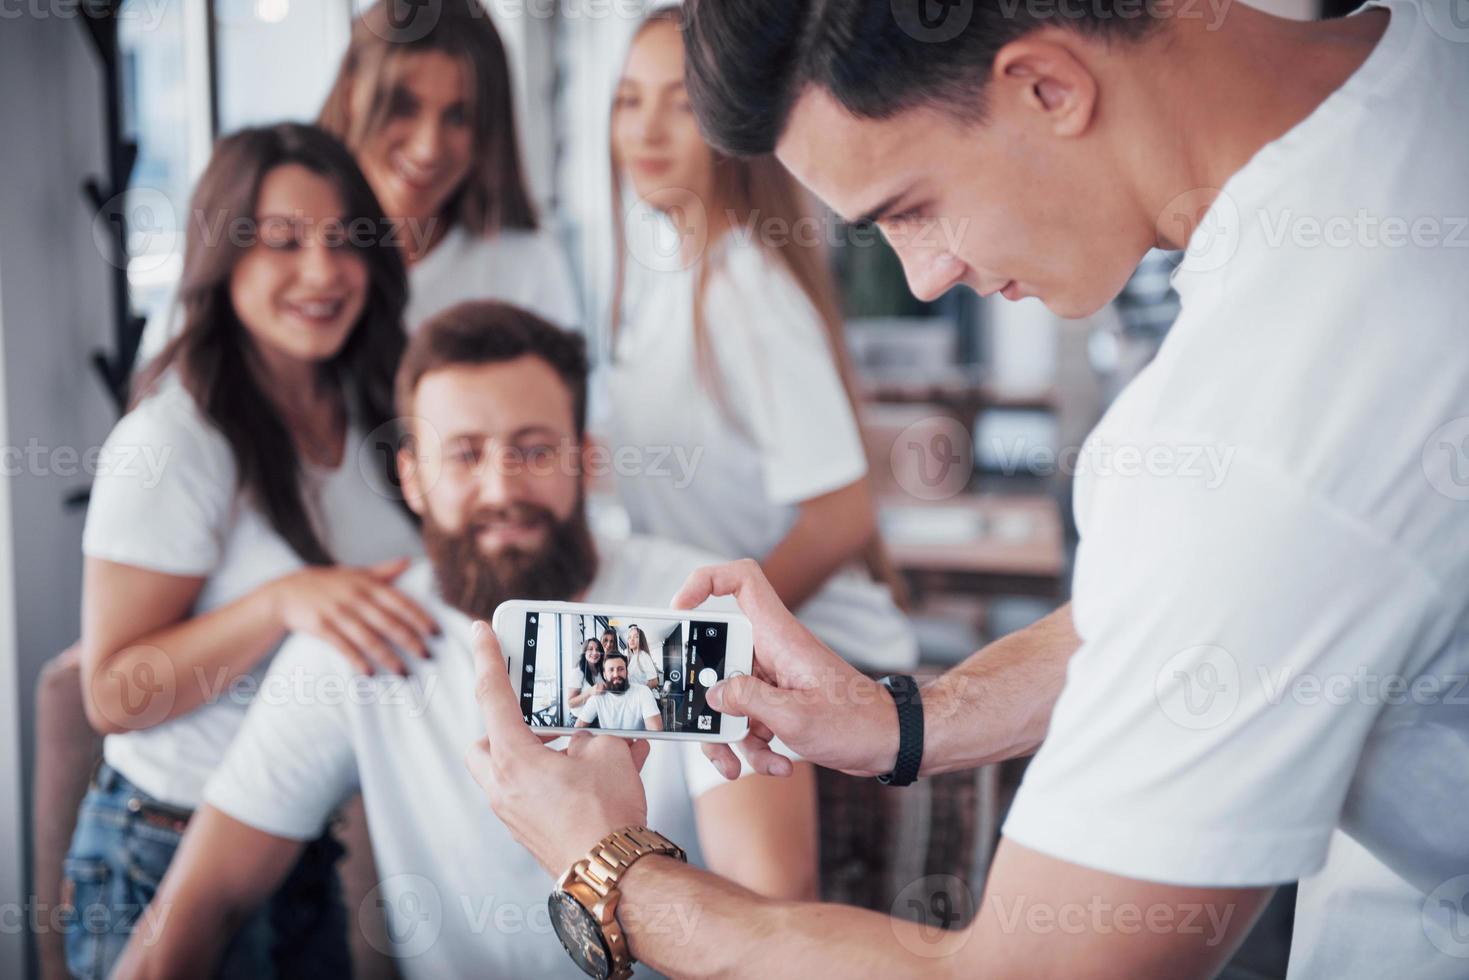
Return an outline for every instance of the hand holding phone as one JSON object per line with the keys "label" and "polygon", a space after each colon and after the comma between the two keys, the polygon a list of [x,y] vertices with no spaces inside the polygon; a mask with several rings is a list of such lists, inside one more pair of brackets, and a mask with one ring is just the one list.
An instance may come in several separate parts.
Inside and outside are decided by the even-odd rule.
{"label": "hand holding phone", "polygon": [[[757,773],[780,776],[791,774],[791,760],[770,747],[775,738],[805,760],[854,775],[875,776],[893,769],[899,742],[896,710],[891,697],[879,683],[856,670],[813,635],[783,604],[756,562],[745,560],[697,569],[673,599],[673,606],[690,610],[712,597],[733,596],[751,625],[760,650],[751,674],[729,679],[715,695],[727,724],[738,715],[748,717],[748,736],[740,741],[739,750]],[[704,745],[703,751],[726,778],[735,779],[741,767],[730,745]]]}
{"label": "hand holding phone", "polygon": [[736,743],[748,730],[745,718],[725,715],[708,703],[707,690],[722,680],[749,674],[754,659],[751,623],[741,614],[521,600],[508,601],[497,608],[492,619],[526,723],[544,734],[571,734],[585,729],[624,737]]}

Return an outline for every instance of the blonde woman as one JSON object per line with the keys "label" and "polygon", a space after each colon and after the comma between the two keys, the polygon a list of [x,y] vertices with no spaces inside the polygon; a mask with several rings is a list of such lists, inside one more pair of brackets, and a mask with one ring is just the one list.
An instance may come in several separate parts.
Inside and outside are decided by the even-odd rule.
{"label": "blonde woman", "polygon": [[[683,90],[683,44],[675,9],[653,13],[634,37],[617,86],[611,125],[615,196],[637,198],[625,221],[620,216],[619,291],[614,303],[613,358],[606,385],[611,414],[604,425],[613,448],[670,447],[691,463],[688,473],[668,466],[623,467],[616,484],[635,531],[673,538],[729,558],[755,557],[785,604],[838,653],[867,669],[896,670],[916,661],[916,648],[880,560],[874,508],[841,335],[841,318],[823,248],[808,241],[814,219],[792,177],[772,158],[744,160],[723,157],[702,140]],[[663,221],[682,249],[677,262],[662,262],[645,244],[649,220]]]}

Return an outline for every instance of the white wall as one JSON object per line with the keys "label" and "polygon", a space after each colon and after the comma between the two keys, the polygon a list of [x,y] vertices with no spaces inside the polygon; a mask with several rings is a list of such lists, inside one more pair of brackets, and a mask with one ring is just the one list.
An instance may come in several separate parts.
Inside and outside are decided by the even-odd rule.
{"label": "white wall", "polygon": [[[103,167],[101,80],[83,25],[62,5],[41,6],[50,13],[5,19],[0,34],[0,126],[0,373],[0,446],[11,449],[4,463],[15,465],[14,450],[31,444],[80,454],[106,437],[113,413],[87,366],[88,353],[109,335],[108,266],[92,240],[91,214],[78,193],[83,178]],[[64,476],[68,457],[46,456],[17,473],[8,468],[0,496],[0,647],[0,908],[28,910],[24,870],[29,854],[28,818],[35,682],[41,664],[77,639],[82,513],[63,509],[64,496],[90,483],[85,475]],[[13,917],[0,919],[0,977],[23,977],[25,934],[8,927]]]}

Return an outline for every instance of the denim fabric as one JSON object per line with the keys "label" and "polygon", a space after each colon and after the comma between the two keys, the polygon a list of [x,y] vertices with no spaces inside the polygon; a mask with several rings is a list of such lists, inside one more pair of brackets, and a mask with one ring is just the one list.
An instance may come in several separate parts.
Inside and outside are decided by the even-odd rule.
{"label": "denim fabric", "polygon": [[[143,919],[182,837],[176,830],[151,823],[129,805],[130,801],[154,802],[119,773],[103,765],[81,806],[77,826],[64,867],[64,895],[71,909],[63,918],[68,971],[79,980],[100,980],[109,975],[135,927],[143,928],[145,941],[168,923],[163,909]],[[346,937],[346,915],[335,865],[343,851],[329,832],[307,846],[295,867],[265,908],[255,913],[231,940],[217,965],[216,976],[226,978],[350,977],[350,957]]]}

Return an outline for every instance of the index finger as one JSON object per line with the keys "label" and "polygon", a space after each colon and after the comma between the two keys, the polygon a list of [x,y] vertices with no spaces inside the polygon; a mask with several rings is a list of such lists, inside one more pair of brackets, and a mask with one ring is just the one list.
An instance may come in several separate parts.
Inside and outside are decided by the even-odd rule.
{"label": "index finger", "polygon": [[768,615],[787,612],[763,573],[758,563],[750,559],[703,567],[693,571],[671,601],[672,609],[692,609],[710,597],[733,596],[743,613],[753,621]]}
{"label": "index finger", "polygon": [[476,621],[472,629],[472,645],[477,677],[475,696],[483,717],[493,751],[498,752],[508,748],[543,750],[544,746],[526,724],[510,681],[498,640],[492,628],[482,620]]}

